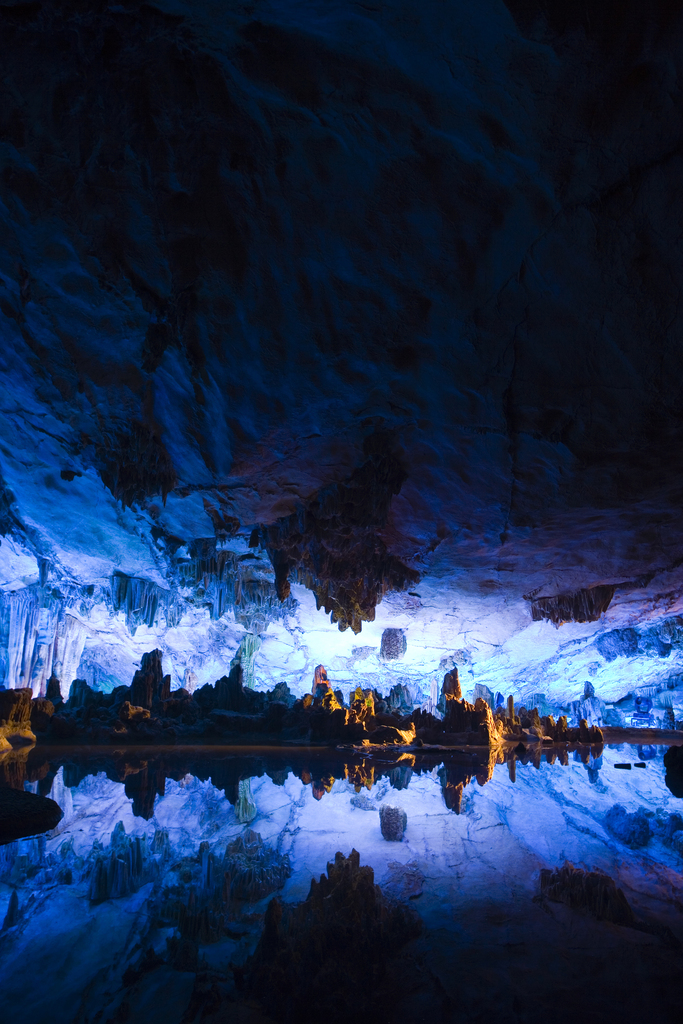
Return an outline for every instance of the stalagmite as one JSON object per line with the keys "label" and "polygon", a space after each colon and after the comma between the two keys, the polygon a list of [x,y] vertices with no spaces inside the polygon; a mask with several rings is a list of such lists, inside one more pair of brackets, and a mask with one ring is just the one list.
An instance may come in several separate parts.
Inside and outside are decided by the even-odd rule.
{"label": "stalagmite", "polygon": [[401,808],[387,805],[382,805],[379,812],[381,832],[384,839],[388,841],[398,842],[402,841],[407,825],[407,816],[405,811]]}
{"label": "stalagmite", "polygon": [[254,663],[256,655],[260,649],[262,644],[261,636],[251,633],[246,633],[242,639],[235,655],[230,664],[231,668],[239,663],[242,667],[242,673],[243,685],[253,690],[255,686]]}
{"label": "stalagmite", "polygon": [[244,779],[239,781],[239,793],[237,802],[235,805],[235,815],[238,821],[243,824],[247,824],[253,821],[257,817],[258,813],[251,791],[251,779]]}
{"label": "stalagmite", "polygon": [[166,699],[170,694],[170,677],[163,677],[162,658],[162,650],[155,650],[142,655],[141,668],[135,673],[131,686],[131,702],[134,706],[150,709],[155,699]]}

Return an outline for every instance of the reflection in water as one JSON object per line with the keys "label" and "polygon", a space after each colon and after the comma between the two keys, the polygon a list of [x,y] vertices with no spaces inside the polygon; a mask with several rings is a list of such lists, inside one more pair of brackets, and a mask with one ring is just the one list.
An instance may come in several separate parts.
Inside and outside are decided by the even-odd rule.
{"label": "reflection in water", "polygon": [[[382,1021],[481,1020],[483,997],[503,1023],[585,1015],[585,978],[594,977],[590,1006],[605,1019],[625,971],[635,980],[634,1022],[656,998],[660,1022],[675,1019],[680,971],[683,805],[665,785],[664,747],[525,749],[521,744],[505,757],[482,750],[353,753],[326,749],[18,750],[0,761],[2,784],[53,797],[65,814],[53,832],[0,847],[0,971],[4,997],[27,1020],[87,1024],[144,1020],[146,1024],[217,1024],[222,1020],[256,1021],[300,1019],[305,998],[285,977],[311,978],[319,1014],[326,990],[348,993],[337,999],[338,1013],[351,1012],[355,955],[328,952],[358,948],[359,928],[380,938],[364,945],[361,1006]],[[311,886],[337,854],[343,913],[330,915]],[[395,933],[386,923],[395,904],[419,912],[420,933],[398,917]],[[534,972],[534,1006],[524,1002],[530,972]],[[259,1000],[259,984],[268,978],[268,998]],[[557,991],[569,993],[558,1011]],[[280,901],[265,917],[272,897]]]}

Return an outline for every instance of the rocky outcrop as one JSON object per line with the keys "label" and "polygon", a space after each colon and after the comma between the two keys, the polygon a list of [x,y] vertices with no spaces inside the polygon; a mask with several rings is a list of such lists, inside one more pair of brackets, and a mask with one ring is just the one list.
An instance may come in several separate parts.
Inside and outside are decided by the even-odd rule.
{"label": "rocky outcrop", "polygon": [[289,857],[266,845],[259,833],[247,828],[243,833],[227,845],[224,860],[224,868],[230,877],[230,892],[235,899],[253,902],[259,900],[283,887],[291,872]]}
{"label": "rocky outcrop", "polygon": [[381,806],[379,811],[380,821],[380,827],[382,836],[385,840],[395,842],[401,842],[403,838],[407,825],[407,814],[403,809],[386,804]]}
{"label": "rocky outcrop", "polygon": [[[457,667],[445,674],[438,706],[443,712],[414,709],[410,691],[404,683],[396,683],[386,696],[372,688],[352,690],[347,701],[341,690],[328,689],[322,696],[307,695],[297,700],[284,682],[276,685],[270,692],[258,691],[245,687],[242,661],[235,661],[227,675],[190,693],[184,688],[170,692],[170,675],[163,676],[160,650],[145,653],[130,686],[121,686],[108,693],[91,688],[85,680],[74,680],[68,702],[59,702],[57,712],[47,699],[37,698],[31,703],[27,691],[3,691],[5,700],[28,709],[42,737],[56,742],[141,743],[216,740],[238,737],[243,742],[270,740],[331,744],[411,747],[422,744],[448,747],[466,745],[496,749],[502,744],[535,745],[557,748],[570,743],[596,747],[605,742],[602,728],[580,716],[588,715],[592,722],[600,721],[605,704],[593,695],[592,683],[586,684],[584,700],[574,703],[579,725],[569,726],[566,716],[554,717],[523,705],[516,708],[512,697],[491,712],[492,691],[481,687],[474,703],[463,699]],[[18,739],[21,730],[14,719],[10,729]],[[541,708],[545,709],[543,695],[539,694]],[[33,731],[24,736],[33,740]]]}
{"label": "rocky outcrop", "polygon": [[540,883],[541,894],[551,901],[564,903],[575,909],[582,909],[599,919],[626,926],[634,927],[635,921],[634,914],[623,892],[609,876],[597,871],[587,871],[575,868],[566,862],[563,867],[555,870],[545,869],[541,870]]}
{"label": "rocky outcrop", "polygon": [[572,714],[575,721],[585,720],[589,726],[594,725],[601,726],[605,720],[606,712],[606,703],[596,696],[594,687],[591,682],[586,681],[584,685],[584,695],[582,700],[571,703]]}
{"label": "rocky outcrop", "polygon": [[8,843],[16,839],[45,832],[56,827],[64,814],[56,802],[48,798],[12,788],[0,787],[0,843]]}
{"label": "rocky outcrop", "polygon": [[671,746],[664,756],[664,765],[666,769],[665,780],[666,784],[673,795],[678,798],[683,798],[683,746]]}
{"label": "rocky outcrop", "polygon": [[459,679],[458,667],[453,667],[450,672],[445,673],[441,691],[441,695],[445,700],[449,699],[462,700],[462,691]]}
{"label": "rocky outcrop", "polygon": [[589,725],[585,719],[581,719],[578,726],[568,726],[567,716],[560,716],[556,722],[552,715],[540,715],[538,708],[527,709],[523,704],[516,711],[511,696],[508,701],[507,711],[501,707],[497,708],[494,718],[495,726],[499,739],[509,741],[519,740],[524,744],[528,743],[559,744],[580,743],[586,745],[601,745],[604,741],[603,731],[596,725]]}
{"label": "rocky outcrop", "polygon": [[120,721],[126,724],[141,722],[150,719],[150,710],[146,708],[131,705],[130,701],[124,701],[119,710],[119,717]]}
{"label": "rocky outcrop", "polygon": [[407,643],[405,635],[402,629],[386,628],[382,634],[380,648],[380,656],[385,660],[397,660],[403,657],[407,649]]}
{"label": "rocky outcrop", "polygon": [[164,676],[162,666],[162,650],[156,650],[142,655],[141,668],[135,673],[130,690],[131,703],[142,708],[151,709],[155,701],[167,699],[170,695],[170,676]]}
{"label": "rocky outcrop", "polygon": [[[479,745],[489,745],[498,742],[498,733],[489,704],[480,698],[473,704],[444,693],[444,702],[445,712],[441,721],[432,714],[418,709],[412,715],[418,739],[425,743],[450,745],[461,743],[469,743]],[[449,686],[460,688],[456,681],[450,673]]]}
{"label": "rocky outcrop", "polygon": [[31,702],[30,717],[31,727],[34,732],[42,733],[46,731],[49,727],[51,719],[55,711],[55,707],[51,700],[44,698],[34,698]]}
{"label": "rocky outcrop", "polygon": [[387,963],[405,943],[420,933],[420,921],[416,914],[400,904],[390,904],[375,883],[372,867],[361,867],[359,855],[354,849],[348,858],[338,852],[318,882],[313,878],[308,898],[299,905],[284,904],[275,898],[268,904],[262,937],[254,954],[244,969],[246,987],[278,1021],[346,1022],[352,1019],[374,1019],[382,1011],[374,1003],[374,994],[386,970]]}
{"label": "rocky outcrop", "polygon": [[153,916],[162,925],[176,927],[181,939],[206,943],[220,941],[229,929],[229,920],[243,902],[253,903],[281,889],[291,873],[289,858],[264,844],[262,837],[251,829],[246,829],[244,833],[228,844],[223,856],[210,849],[208,841],[201,843],[197,855],[183,857],[174,870],[178,873],[154,900]]}
{"label": "rocky outcrop", "polygon": [[578,590],[572,593],[558,595],[553,597],[537,597],[532,600],[531,607],[533,621],[549,620],[558,625],[564,622],[590,622],[599,620],[601,616],[609,607],[614,596],[615,590],[615,585],[607,585]]}
{"label": "rocky outcrop", "polygon": [[397,683],[391,689],[386,699],[387,709],[390,713],[397,713],[402,717],[411,714],[414,706],[414,703],[409,690],[405,684]]}
{"label": "rocky outcrop", "polygon": [[619,804],[614,804],[607,812],[605,816],[605,825],[609,832],[623,843],[634,849],[645,847],[648,843],[652,835],[650,821],[643,807],[632,813],[627,813],[624,807]]}
{"label": "rocky outcrop", "polygon": [[388,590],[400,590],[419,579],[418,573],[389,552],[379,533],[386,524],[392,499],[400,490],[407,476],[389,433],[378,431],[365,438],[363,447],[366,460],[344,481],[322,489],[297,511],[260,531],[258,540],[268,553],[275,571],[278,596],[284,601],[290,594],[290,580],[301,581],[316,594],[317,608],[324,608],[341,630],[351,628],[355,634],[361,631],[363,621],[374,621],[376,606]]}
{"label": "rocky outcrop", "polygon": [[123,822],[118,822],[111,836],[109,845],[105,848],[97,842],[93,848],[93,855],[90,867],[89,899],[94,903],[126,896],[138,890],[142,885],[156,877],[156,862],[148,855],[145,837],[127,836]]}
{"label": "rocky outcrop", "polygon": [[32,691],[28,688],[8,690],[0,691],[0,751],[10,749],[11,743],[34,742],[36,738],[31,726],[31,711]]}
{"label": "rocky outcrop", "polygon": [[46,699],[52,702],[53,707],[57,704],[61,704],[62,700],[61,686],[59,678],[53,674],[48,680],[46,688]]}

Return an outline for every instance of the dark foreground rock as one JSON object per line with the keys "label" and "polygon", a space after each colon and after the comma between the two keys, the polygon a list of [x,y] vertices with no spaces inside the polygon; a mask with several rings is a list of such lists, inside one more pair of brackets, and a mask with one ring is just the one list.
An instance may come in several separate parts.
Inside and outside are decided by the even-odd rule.
{"label": "dark foreground rock", "polygon": [[64,814],[56,802],[48,798],[19,790],[2,787],[0,791],[0,845],[21,838],[42,833],[56,827]]}
{"label": "dark foreground rock", "polygon": [[585,910],[597,918],[617,924],[634,927],[635,919],[633,912],[623,892],[609,876],[601,872],[578,869],[567,863],[563,867],[554,871],[547,869],[541,871],[540,883],[541,893],[552,901],[565,903],[573,908]]}
{"label": "dark foreground rock", "polygon": [[666,769],[665,782],[672,794],[678,798],[683,798],[683,746],[674,746],[669,749],[664,756],[664,765]]}
{"label": "dark foreground rock", "polygon": [[267,909],[263,934],[254,955],[246,966],[244,980],[247,989],[262,1002],[267,1012],[280,1021],[346,1022],[352,1019],[378,1019],[375,994],[391,959],[403,945],[419,934],[422,922],[415,912],[401,905],[389,902],[375,883],[372,867],[361,866],[358,852],[353,850],[348,858],[339,852],[318,883],[313,879],[307,900],[292,907],[274,897]]}
{"label": "dark foreground rock", "polygon": [[600,871],[588,871],[576,868],[566,862],[562,867],[556,870],[542,869],[540,877],[540,900],[547,899],[551,901],[563,903],[574,909],[586,912],[597,919],[656,936],[667,949],[680,950],[680,943],[669,927],[656,920],[637,919],[623,892],[611,877]]}

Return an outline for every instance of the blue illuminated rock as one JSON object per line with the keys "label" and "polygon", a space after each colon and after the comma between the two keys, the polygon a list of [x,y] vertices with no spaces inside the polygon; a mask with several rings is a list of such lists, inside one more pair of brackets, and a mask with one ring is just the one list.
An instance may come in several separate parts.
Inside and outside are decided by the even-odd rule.
{"label": "blue illuminated rock", "polygon": [[[298,697],[315,664],[334,659],[344,688],[393,688],[397,663],[418,707],[428,702],[440,662],[457,652],[465,698],[479,684],[529,707],[529,694],[544,691],[553,707],[580,700],[588,666],[601,699],[615,702],[641,685],[664,686],[683,674],[681,473],[679,304],[683,267],[678,241],[681,38],[675,13],[609,5],[508,3],[359,5],[350,1],[233,6],[225,19],[208,0],[86,6],[54,3],[1,5],[0,58],[3,68],[0,290],[1,374],[5,391],[0,429],[0,685],[42,698],[52,678],[65,700],[75,678],[104,693],[129,683],[142,655],[160,649],[167,663],[153,695],[141,678],[131,703],[148,709],[188,679],[188,690],[220,680],[241,648],[247,690],[264,691],[284,680]],[[380,658],[385,630],[408,642],[401,658]],[[362,629],[371,655],[353,661],[353,636]],[[50,730],[68,732],[61,714]]]}

